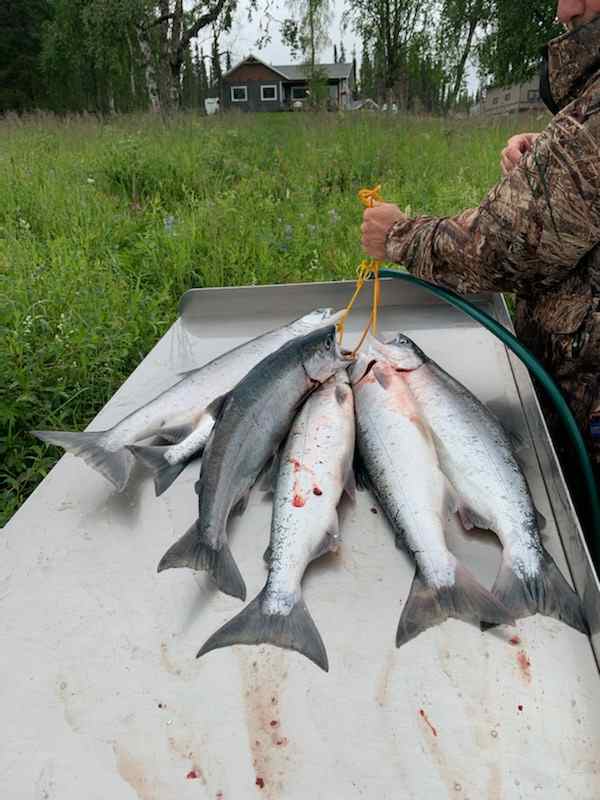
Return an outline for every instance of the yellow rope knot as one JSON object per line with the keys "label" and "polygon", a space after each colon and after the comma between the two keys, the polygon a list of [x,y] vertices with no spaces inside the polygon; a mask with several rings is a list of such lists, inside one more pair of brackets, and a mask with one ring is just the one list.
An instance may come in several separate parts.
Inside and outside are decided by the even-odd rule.
{"label": "yellow rope knot", "polygon": [[[366,282],[370,277],[374,278],[373,298],[371,312],[368,323],[357,346],[353,352],[353,356],[361,349],[370,329],[375,335],[377,331],[377,318],[380,299],[380,285],[379,270],[382,262],[370,259],[363,259],[357,269],[357,278],[355,291],[338,324],[339,343],[342,343],[345,331],[345,324],[352,308]],[[358,196],[365,207],[373,207],[375,202],[383,202],[380,193],[381,186],[379,185],[371,189],[365,188],[358,191]]]}

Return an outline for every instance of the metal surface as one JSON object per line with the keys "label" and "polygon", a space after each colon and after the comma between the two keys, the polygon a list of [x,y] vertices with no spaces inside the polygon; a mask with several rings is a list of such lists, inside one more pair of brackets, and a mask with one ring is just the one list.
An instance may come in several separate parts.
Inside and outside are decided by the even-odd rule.
{"label": "metal surface", "polygon": [[[124,494],[116,496],[107,482],[79,459],[64,457],[1,534],[0,590],[3,739],[0,751],[0,795],[11,800],[161,800],[262,798],[344,800],[348,798],[494,800],[541,797],[595,800],[600,796],[600,682],[590,640],[556,621],[539,616],[519,622],[518,628],[486,632],[452,621],[430,630],[398,651],[394,646],[395,628],[412,579],[413,565],[395,546],[383,516],[368,493],[359,493],[356,505],[344,507],[341,552],[315,563],[304,580],[305,598],[329,652],[330,673],[325,675],[300,655],[266,647],[237,647],[193,658],[206,638],[242,607],[237,600],[215,593],[206,577],[180,569],[156,575],[157,560],[195,517],[197,465],[190,465],[168,492],[156,500],[150,478],[139,471]],[[528,443],[521,454],[536,504],[547,520],[545,543],[566,575],[571,573],[593,619],[598,619],[599,593],[526,372],[491,335],[452,309],[411,287],[385,282],[380,329],[406,331],[436,360],[500,413],[507,425]],[[181,321],[163,338],[92,424],[93,429],[107,427],[174,381],[178,369],[202,363],[238,343],[320,305],[344,306],[351,284],[314,285],[192,291],[183,298]],[[232,547],[252,598],[265,582],[262,554],[269,536],[270,502],[255,490],[245,515],[232,523]],[[449,544],[489,587],[499,562],[499,549],[492,535],[468,537],[454,520],[449,529]],[[368,297],[363,297],[348,327],[354,335],[366,322]],[[506,310],[496,298],[479,298],[486,309],[507,324]]]}

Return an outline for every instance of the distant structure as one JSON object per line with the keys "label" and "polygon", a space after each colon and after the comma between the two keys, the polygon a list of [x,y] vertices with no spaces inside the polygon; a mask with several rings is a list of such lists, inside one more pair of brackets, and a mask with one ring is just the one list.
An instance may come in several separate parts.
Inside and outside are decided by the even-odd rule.
{"label": "distant structure", "polygon": [[[309,67],[305,65],[291,65],[275,66],[269,65],[251,54],[222,76],[223,89],[222,106],[224,110],[234,108],[248,112],[291,110],[301,108],[308,95],[309,89]],[[337,63],[333,64],[318,64],[317,68],[326,78],[328,86],[328,107],[347,109],[351,107],[355,81],[354,68],[352,63]]]}
{"label": "distant structure", "polygon": [[479,103],[472,107],[471,113],[480,113],[491,116],[525,112],[534,112],[543,111],[545,107],[540,97],[539,90],[539,78],[535,77],[528,81],[508,87],[499,87],[488,89],[482,97]]}

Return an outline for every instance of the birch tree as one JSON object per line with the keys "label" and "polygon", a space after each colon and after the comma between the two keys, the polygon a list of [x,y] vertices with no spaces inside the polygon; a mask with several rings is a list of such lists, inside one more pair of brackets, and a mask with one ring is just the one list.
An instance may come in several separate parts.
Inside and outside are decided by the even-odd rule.
{"label": "birch tree", "polygon": [[446,102],[448,109],[453,106],[463,87],[466,69],[469,58],[475,53],[476,35],[478,31],[482,32],[491,19],[493,10],[492,0],[443,0],[440,15],[440,50],[445,53],[445,61],[447,70],[451,77],[451,83]]}
{"label": "birch tree", "polygon": [[364,41],[371,43],[374,48],[374,60],[377,66],[377,76],[381,81],[384,94],[390,107],[396,99],[406,106],[407,84],[406,68],[409,45],[414,35],[430,21],[433,4],[432,0],[348,0],[348,6],[345,17]]}

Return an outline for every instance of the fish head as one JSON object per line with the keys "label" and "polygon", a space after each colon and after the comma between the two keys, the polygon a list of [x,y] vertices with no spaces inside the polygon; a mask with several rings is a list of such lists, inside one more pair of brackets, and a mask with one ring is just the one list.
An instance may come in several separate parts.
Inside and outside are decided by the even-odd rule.
{"label": "fish head", "polygon": [[335,325],[330,326],[306,336],[303,345],[303,352],[302,361],[306,372],[310,379],[322,384],[339,370],[348,367],[354,360],[354,356],[343,354],[337,342]]}
{"label": "fish head", "polygon": [[333,308],[318,308],[299,318],[292,323],[291,327],[301,335],[308,333],[314,330],[337,323],[344,313],[343,309],[334,313]]}
{"label": "fish head", "polygon": [[404,371],[412,371],[417,369],[427,362],[428,358],[424,352],[408,337],[400,332],[384,339],[370,335],[368,341],[368,352],[378,355],[399,370]]}

